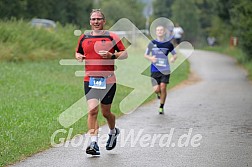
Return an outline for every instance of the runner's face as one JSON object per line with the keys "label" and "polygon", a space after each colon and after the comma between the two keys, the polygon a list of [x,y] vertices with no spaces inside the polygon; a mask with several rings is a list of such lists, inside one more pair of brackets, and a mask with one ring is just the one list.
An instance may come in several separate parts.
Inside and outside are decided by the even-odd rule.
{"label": "runner's face", "polygon": [[90,18],[90,23],[92,30],[103,30],[103,27],[106,21],[105,20],[100,12],[96,12],[92,13],[92,14]]}
{"label": "runner's face", "polygon": [[165,35],[165,31],[164,27],[160,26],[159,25],[156,29],[156,33],[157,37],[163,37]]}

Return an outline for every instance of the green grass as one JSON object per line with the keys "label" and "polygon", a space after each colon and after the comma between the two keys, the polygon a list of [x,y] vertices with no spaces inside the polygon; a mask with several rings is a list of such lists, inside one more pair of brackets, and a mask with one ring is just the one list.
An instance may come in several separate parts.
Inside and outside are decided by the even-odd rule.
{"label": "green grass", "polygon": [[202,49],[213,51],[221,53],[232,56],[233,57],[237,60],[239,64],[243,66],[248,72],[248,77],[251,81],[252,79],[252,60],[249,60],[247,55],[238,47],[222,46],[216,46],[212,47],[206,47]]}
{"label": "green grass", "polygon": [[0,145],[0,164],[5,165],[10,162],[14,162],[23,157],[31,155],[33,153],[44,149],[50,147],[49,142],[49,137],[56,129],[61,128],[57,120],[58,115],[83,95],[81,83],[82,79],[74,77],[74,70],[68,69],[59,65],[58,61],[48,61],[46,62],[35,62],[31,63],[27,62],[21,63],[6,63],[8,62],[1,63],[0,90],[1,94],[0,99],[0,120],[1,124]]}
{"label": "green grass", "polygon": [[72,50],[76,47],[78,37],[73,36],[73,31],[78,28],[72,25],[67,25],[63,27],[58,24],[57,29],[53,30],[47,30],[43,28],[32,27],[29,22],[21,20],[17,21],[13,20],[7,21],[0,21],[0,51],[1,49],[0,56],[0,61],[27,61],[27,60],[31,61],[44,60],[68,57],[71,54],[73,54]]}
{"label": "green grass", "polygon": [[[83,96],[83,78],[74,76],[75,71],[83,70],[83,66],[63,66],[59,65],[60,58],[73,58],[74,49],[78,39],[73,34],[74,26],[70,26],[63,27],[59,25],[56,31],[49,31],[42,29],[38,29],[31,27],[26,21],[14,21],[4,22],[0,21],[0,75],[0,120],[1,124],[0,129],[0,166],[4,166],[16,162],[33,154],[51,147],[50,138],[55,131],[59,129],[64,129],[69,130],[60,125],[58,119],[59,115]],[[169,89],[187,78],[189,73],[189,63],[185,62],[173,73],[170,80]],[[118,85],[116,94],[112,109],[112,111],[117,117],[123,114],[119,109],[119,105],[122,99],[130,93],[133,89],[120,85]],[[73,128],[73,133],[71,137],[77,134],[84,134],[87,130],[87,117],[85,116],[68,128]],[[142,50],[133,52],[137,57],[142,58],[147,43],[140,43],[145,48]],[[99,114],[99,123],[102,124],[106,123],[105,119]],[[60,138],[66,138],[67,134],[63,134],[57,135],[56,141]],[[148,102],[156,97],[152,95],[144,102]],[[145,75],[149,75],[149,69],[146,69]],[[151,84],[149,80],[148,84]]]}

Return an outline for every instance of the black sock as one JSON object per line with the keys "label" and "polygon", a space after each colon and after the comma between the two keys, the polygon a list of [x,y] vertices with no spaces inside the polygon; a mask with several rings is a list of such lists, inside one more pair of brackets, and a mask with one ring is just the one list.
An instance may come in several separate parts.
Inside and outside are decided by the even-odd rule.
{"label": "black sock", "polygon": [[163,108],[164,106],[164,104],[160,104],[160,108]]}

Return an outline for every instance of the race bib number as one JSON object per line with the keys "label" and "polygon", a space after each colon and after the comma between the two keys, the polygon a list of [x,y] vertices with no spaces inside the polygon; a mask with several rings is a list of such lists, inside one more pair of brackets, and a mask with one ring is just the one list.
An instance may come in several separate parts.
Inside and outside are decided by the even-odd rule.
{"label": "race bib number", "polygon": [[167,65],[167,59],[161,58],[157,58],[156,66],[166,67]]}
{"label": "race bib number", "polygon": [[106,78],[102,77],[90,77],[89,82],[89,87],[96,89],[106,89]]}

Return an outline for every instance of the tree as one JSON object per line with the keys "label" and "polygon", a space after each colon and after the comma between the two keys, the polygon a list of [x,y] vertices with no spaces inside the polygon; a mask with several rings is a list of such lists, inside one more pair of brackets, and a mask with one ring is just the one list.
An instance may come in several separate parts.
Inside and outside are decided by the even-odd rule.
{"label": "tree", "polygon": [[216,2],[214,6],[214,10],[216,14],[217,17],[214,17],[216,22],[213,22],[212,26],[210,29],[210,31],[214,32],[218,31],[220,37],[219,38],[225,39],[227,44],[228,39],[232,36],[237,36],[239,40],[239,44],[244,52],[247,54],[249,59],[252,59],[252,49],[251,51],[252,43],[252,28],[251,30],[252,24],[252,4],[251,0],[245,0],[241,1],[235,0],[213,0]]}
{"label": "tree", "polygon": [[175,0],[156,0],[153,2],[154,10],[154,18],[163,17],[165,17],[169,19],[172,17],[172,12],[171,7],[174,1]]}
{"label": "tree", "polygon": [[235,1],[238,1],[236,0],[213,0],[215,1],[214,5],[214,9],[216,13],[226,24],[230,24],[231,18],[230,13],[230,9],[232,9]]}
{"label": "tree", "polygon": [[212,20],[215,14],[213,13],[215,13],[213,9],[214,3],[214,1],[210,0],[194,0],[195,4],[199,10],[198,9],[199,13],[199,16],[200,26],[204,33],[205,33],[205,38],[208,34],[207,33],[207,28],[211,27]]}
{"label": "tree", "polygon": [[252,49],[251,51],[252,45],[252,28],[251,30],[252,24],[252,2],[249,0],[242,0],[244,1],[239,1],[239,3],[236,3],[232,9],[230,11],[231,20],[230,21],[233,25],[236,31],[235,32],[236,35],[238,36],[240,45],[247,54],[249,59],[252,60]]}
{"label": "tree", "polygon": [[175,0],[173,4],[171,10],[172,8],[172,21],[176,23],[179,23],[184,30],[184,39],[189,41],[192,42],[196,42],[200,35],[200,30],[199,17],[199,11],[197,7],[193,2],[192,0],[186,0],[188,1],[180,0]]}
{"label": "tree", "polygon": [[5,19],[9,19],[13,17],[18,18],[16,19],[22,18],[25,13],[27,2],[26,0],[0,0],[0,18]]}
{"label": "tree", "polygon": [[24,19],[29,19],[37,17],[40,18],[50,19],[56,21],[58,21],[63,24],[70,23],[79,25],[83,25],[83,23],[89,24],[89,14],[93,6],[93,4],[92,0],[73,0],[75,1],[69,0],[62,1],[60,0],[42,0],[44,1],[38,0],[0,0],[0,18],[5,19],[9,19],[13,17],[19,19],[23,18]]}
{"label": "tree", "polygon": [[[106,1],[101,1],[100,7],[106,16],[107,20],[107,26],[111,26],[117,21],[122,18],[126,18],[130,20],[132,22],[140,29],[145,27],[145,19],[142,12],[144,7],[142,3],[138,1],[132,0],[118,0],[116,1],[112,0],[108,0]],[[113,6],[113,8],[110,7]]]}

